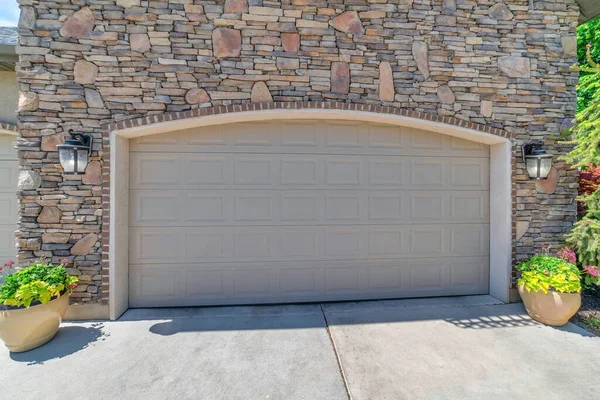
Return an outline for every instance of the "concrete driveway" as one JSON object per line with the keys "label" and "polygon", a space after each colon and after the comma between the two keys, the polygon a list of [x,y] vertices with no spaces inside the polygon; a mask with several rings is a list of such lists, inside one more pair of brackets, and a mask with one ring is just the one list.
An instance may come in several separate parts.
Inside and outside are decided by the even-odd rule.
{"label": "concrete driveway", "polygon": [[42,395],[47,399],[83,398],[88,399],[311,399],[532,399],[597,399],[595,384],[600,371],[600,339],[573,325],[557,329],[538,324],[527,318],[521,304],[503,305],[488,296],[437,299],[275,306],[130,310],[117,322],[65,323],[54,341],[28,353],[11,354],[4,347],[0,352],[1,399],[37,399]]}

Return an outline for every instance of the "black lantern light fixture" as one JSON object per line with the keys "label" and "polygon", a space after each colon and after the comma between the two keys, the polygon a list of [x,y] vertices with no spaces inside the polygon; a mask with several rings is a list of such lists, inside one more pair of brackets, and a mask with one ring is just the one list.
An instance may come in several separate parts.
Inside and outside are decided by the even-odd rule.
{"label": "black lantern light fixture", "polygon": [[71,129],[69,132],[71,139],[66,140],[65,143],[57,146],[59,154],[59,160],[65,174],[84,174],[89,161],[89,157],[92,149],[93,138],[91,134],[83,133],[74,133]]}
{"label": "black lantern light fixture", "polygon": [[546,151],[542,149],[542,143],[529,143],[522,146],[522,154],[523,162],[525,162],[528,175],[530,179],[542,180],[547,179],[552,167],[552,155],[546,153]]}

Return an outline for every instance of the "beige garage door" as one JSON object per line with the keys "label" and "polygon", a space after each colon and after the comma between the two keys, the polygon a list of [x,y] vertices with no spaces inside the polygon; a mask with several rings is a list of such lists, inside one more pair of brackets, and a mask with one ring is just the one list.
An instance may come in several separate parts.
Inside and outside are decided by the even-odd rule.
{"label": "beige garage door", "polygon": [[18,169],[17,153],[14,147],[16,136],[10,135],[0,134],[0,266],[10,259],[14,261],[16,256],[15,239],[15,232],[17,228],[17,200],[16,193],[17,189]]}
{"label": "beige garage door", "polygon": [[129,240],[130,307],[267,303],[412,297],[488,293],[489,265],[489,146],[429,132],[382,125],[315,121],[276,122],[237,124],[175,132],[130,140],[130,217]]}

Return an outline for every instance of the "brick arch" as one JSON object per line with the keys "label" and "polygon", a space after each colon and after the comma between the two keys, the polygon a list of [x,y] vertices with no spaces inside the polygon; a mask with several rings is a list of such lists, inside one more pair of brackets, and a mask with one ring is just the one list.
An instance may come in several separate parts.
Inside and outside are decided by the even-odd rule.
{"label": "brick arch", "polygon": [[0,133],[17,134],[18,134],[18,129],[16,125],[8,123],[2,122],[0,122]]}
{"label": "brick arch", "polygon": [[252,103],[239,105],[219,106],[202,108],[186,111],[160,114],[126,120],[106,125],[104,131],[109,132],[141,127],[173,121],[227,114],[273,110],[327,110],[350,111],[383,115],[397,116],[444,124],[460,128],[472,130],[512,140],[512,134],[502,129],[445,116],[439,116],[434,114],[409,110],[390,106],[383,106],[371,104],[365,104],[334,102],[269,102],[267,103]]}
{"label": "brick arch", "polygon": [[129,174],[122,172],[129,169],[129,139],[138,137],[199,127],[215,126],[223,124],[294,119],[361,121],[371,123],[410,127],[458,137],[490,145],[490,169],[494,169],[494,178],[490,183],[490,294],[503,302],[508,302],[511,279],[514,229],[512,219],[513,202],[511,197],[514,172],[511,153],[512,137],[507,131],[480,124],[387,106],[352,104],[337,102],[275,102],[211,107],[126,120],[106,125],[103,130],[102,198],[103,209],[102,226],[102,280],[103,304],[108,304],[111,319],[117,319],[128,307],[128,212]]}

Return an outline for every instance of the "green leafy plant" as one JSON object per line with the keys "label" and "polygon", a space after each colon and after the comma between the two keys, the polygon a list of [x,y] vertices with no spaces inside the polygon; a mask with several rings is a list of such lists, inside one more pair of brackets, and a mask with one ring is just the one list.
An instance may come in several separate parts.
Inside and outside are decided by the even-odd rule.
{"label": "green leafy plant", "polygon": [[[67,260],[63,260],[61,264],[57,266],[40,261],[26,268],[12,272],[5,276],[4,280],[0,285],[0,305],[16,307],[29,307],[38,303],[45,304],[52,300],[61,296],[70,294],[76,284],[79,278],[68,275],[64,267]],[[12,261],[4,265],[3,269],[9,269],[12,265]]]}
{"label": "green leafy plant", "polygon": [[541,291],[545,294],[550,290],[567,293],[581,292],[580,272],[576,266],[559,258],[545,255],[536,255],[517,265],[517,269],[521,272],[521,276],[517,284],[523,285],[526,290],[531,291]]}

